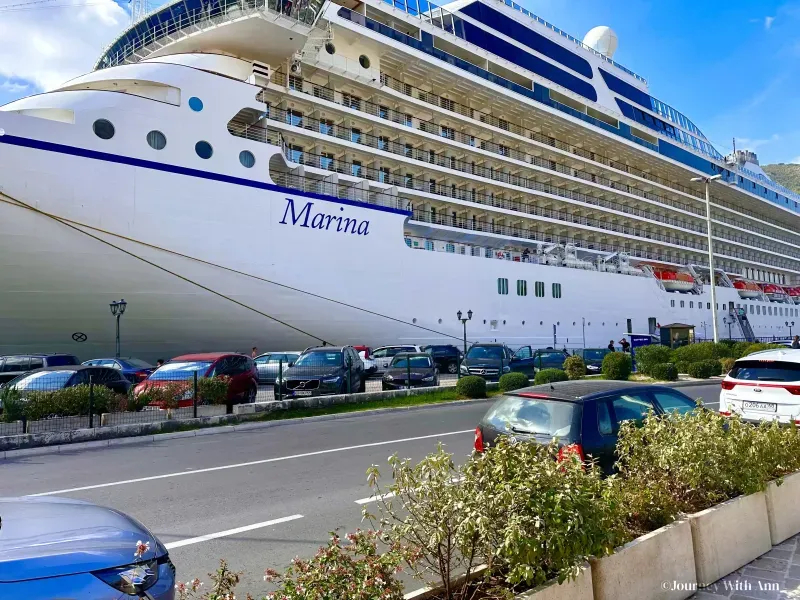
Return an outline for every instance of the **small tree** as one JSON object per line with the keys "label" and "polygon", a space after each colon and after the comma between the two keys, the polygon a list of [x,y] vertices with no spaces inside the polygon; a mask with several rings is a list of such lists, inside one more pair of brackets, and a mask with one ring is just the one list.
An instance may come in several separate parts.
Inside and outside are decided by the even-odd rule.
{"label": "small tree", "polygon": [[638,372],[653,376],[652,369],[655,365],[667,363],[671,362],[670,358],[672,353],[671,349],[665,346],[659,345],[649,345],[636,348],[635,355]]}
{"label": "small tree", "polygon": [[602,365],[602,373],[606,379],[615,380],[628,380],[632,370],[632,362],[629,354],[621,352],[611,352],[604,357]]}
{"label": "small tree", "polygon": [[573,380],[582,379],[586,374],[586,367],[585,363],[581,357],[576,355],[569,356],[564,362],[563,367],[568,379]]}

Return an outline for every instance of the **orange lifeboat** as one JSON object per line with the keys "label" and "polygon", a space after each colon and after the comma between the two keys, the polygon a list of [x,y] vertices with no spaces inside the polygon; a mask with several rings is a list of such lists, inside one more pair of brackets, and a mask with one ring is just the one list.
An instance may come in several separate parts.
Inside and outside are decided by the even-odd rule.
{"label": "orange lifeboat", "polygon": [[800,287],[793,287],[791,288],[787,288],[787,292],[791,299],[795,303],[800,304]]}
{"label": "orange lifeboat", "polygon": [[769,299],[774,300],[779,300],[782,295],[782,291],[780,287],[776,285],[772,284],[759,284],[760,288]]}
{"label": "orange lifeboat", "polygon": [[695,282],[693,277],[689,273],[658,269],[654,269],[654,274],[661,282],[665,290],[673,292],[689,292],[694,288]]}
{"label": "orange lifeboat", "polygon": [[738,292],[739,296],[744,299],[751,299],[760,297],[761,292],[760,288],[755,283],[741,280],[737,280],[733,282],[734,287]]}

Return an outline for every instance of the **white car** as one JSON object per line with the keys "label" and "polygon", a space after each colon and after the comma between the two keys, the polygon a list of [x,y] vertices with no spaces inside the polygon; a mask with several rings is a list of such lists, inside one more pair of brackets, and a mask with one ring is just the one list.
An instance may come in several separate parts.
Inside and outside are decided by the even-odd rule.
{"label": "white car", "polygon": [[720,413],[727,416],[736,414],[749,421],[776,420],[782,423],[800,423],[800,350],[788,349],[780,349],[758,352],[739,359],[723,381],[720,396]]}
{"label": "white car", "polygon": [[378,368],[376,361],[371,358],[366,358],[366,351],[362,350],[358,354],[362,361],[364,365],[364,371],[367,377],[371,376],[376,373]]}
{"label": "white car", "polygon": [[420,347],[416,345],[393,345],[391,346],[385,346],[377,348],[370,355],[376,364],[378,373],[383,373],[388,369],[393,357],[397,354],[402,353],[417,353],[421,352]]}

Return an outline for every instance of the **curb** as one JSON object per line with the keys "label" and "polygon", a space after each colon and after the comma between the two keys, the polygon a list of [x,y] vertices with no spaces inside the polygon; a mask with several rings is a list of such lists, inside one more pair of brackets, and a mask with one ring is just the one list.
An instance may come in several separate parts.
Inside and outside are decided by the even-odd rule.
{"label": "curb", "polygon": [[144,444],[183,438],[260,430],[274,427],[361,417],[401,412],[419,411],[442,407],[459,406],[489,402],[494,402],[493,398],[486,399],[460,400],[403,407],[392,407],[297,418],[291,419],[279,419],[262,422],[246,422],[230,425],[184,431],[116,438],[101,440],[14,450],[0,451],[0,459],[10,459],[41,455],[67,453],[74,451],[135,444]]}

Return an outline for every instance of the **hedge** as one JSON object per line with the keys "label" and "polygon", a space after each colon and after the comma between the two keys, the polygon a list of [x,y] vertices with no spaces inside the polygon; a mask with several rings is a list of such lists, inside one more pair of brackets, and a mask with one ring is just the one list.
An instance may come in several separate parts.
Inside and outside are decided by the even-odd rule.
{"label": "hedge", "polygon": [[702,342],[679,347],[672,351],[672,362],[678,363],[682,362],[689,363],[712,359],[716,360],[731,356],[732,349],[728,346],[723,344],[716,344],[713,342]]}
{"label": "hedge", "polygon": [[618,352],[611,352],[605,356],[602,365],[602,373],[606,379],[615,380],[628,380],[632,370],[632,364],[631,357],[628,353]]}
{"label": "hedge", "polygon": [[[90,402],[90,386],[83,384],[50,392],[42,391],[33,391],[26,393],[22,401],[25,415],[29,420],[37,420],[48,417],[88,415]],[[94,386],[92,406],[94,414],[105,413],[117,405],[118,395],[108,388],[98,385]]]}
{"label": "hedge", "polygon": [[703,360],[691,363],[690,362],[687,368],[687,373],[692,377],[700,379],[706,379],[713,376],[721,374],[722,368],[718,359],[716,360],[710,359],[712,360]]}
{"label": "hedge", "polygon": [[563,368],[564,370],[570,380],[575,380],[583,378],[586,374],[586,366],[583,360],[580,356],[574,355],[569,357],[564,361]]}
{"label": "hedge", "polygon": [[534,384],[537,385],[565,381],[569,379],[567,374],[564,370],[550,368],[552,369],[544,369],[537,372],[534,379]]}
{"label": "hedge", "polygon": [[652,365],[649,373],[654,379],[664,381],[676,381],[678,378],[678,371],[676,367],[673,363],[662,363],[660,364]]}
{"label": "hedge", "polygon": [[486,398],[486,381],[481,377],[474,375],[468,375],[459,379],[456,385],[456,390],[459,395],[468,398]]}
{"label": "hedge", "polygon": [[522,388],[529,385],[529,380],[528,376],[520,372],[512,372],[504,374],[500,377],[498,386],[500,391],[506,392]]}
{"label": "hedge", "polygon": [[720,359],[721,370],[721,374],[727,374],[733,367],[735,363],[736,359],[731,357],[732,358],[726,358]]}
{"label": "hedge", "polygon": [[653,376],[652,369],[655,365],[667,363],[671,362],[672,350],[666,346],[658,345],[649,345],[636,348],[635,352],[635,356],[638,372]]}

